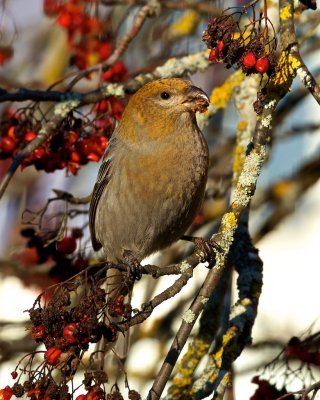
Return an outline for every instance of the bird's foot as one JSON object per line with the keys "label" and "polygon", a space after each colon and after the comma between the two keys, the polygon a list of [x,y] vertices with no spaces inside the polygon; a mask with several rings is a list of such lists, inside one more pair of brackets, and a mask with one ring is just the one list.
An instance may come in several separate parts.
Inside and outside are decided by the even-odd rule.
{"label": "bird's foot", "polygon": [[209,266],[211,266],[215,264],[216,256],[216,252],[218,251],[222,251],[222,249],[220,245],[213,239],[206,240],[200,237],[187,236],[185,235],[181,237],[182,240],[186,240],[190,242],[194,243],[196,252],[200,258],[202,262],[209,262]]}
{"label": "bird's foot", "polygon": [[129,267],[129,279],[133,281],[140,280],[142,276],[141,265],[139,261],[136,257],[135,258],[130,250],[123,250],[123,258],[125,262]]}

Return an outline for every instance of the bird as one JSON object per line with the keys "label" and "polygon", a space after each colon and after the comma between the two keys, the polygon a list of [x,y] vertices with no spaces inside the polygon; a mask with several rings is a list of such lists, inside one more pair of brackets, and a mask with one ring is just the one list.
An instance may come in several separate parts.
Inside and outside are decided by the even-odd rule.
{"label": "bird", "polygon": [[[196,122],[196,112],[205,112],[210,102],[204,91],[193,85],[191,81],[178,78],[166,78],[149,82],[131,96],[120,120],[112,135],[103,158],[92,193],[89,210],[89,225],[92,244],[95,252],[102,248],[107,261],[116,263],[123,262],[126,253],[139,262],[148,256],[170,245],[179,239],[191,224],[198,212],[203,200],[207,178],[209,160],[207,143]],[[123,283],[123,275],[113,271],[115,277],[111,283],[113,293],[121,293],[115,289]]]}

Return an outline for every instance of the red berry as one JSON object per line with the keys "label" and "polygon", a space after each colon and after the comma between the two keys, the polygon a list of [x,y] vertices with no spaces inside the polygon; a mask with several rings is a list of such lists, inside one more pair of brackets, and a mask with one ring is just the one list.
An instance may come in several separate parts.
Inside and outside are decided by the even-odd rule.
{"label": "red berry", "polygon": [[87,396],[83,394],[79,395],[78,395],[75,400],[86,400]]}
{"label": "red berry", "polygon": [[213,62],[217,61],[217,60],[219,53],[217,49],[216,48],[212,48],[209,54],[209,61]]}
{"label": "red berry", "polygon": [[17,371],[12,371],[11,374],[12,378],[15,379],[16,379],[18,375]]}
{"label": "red berry", "polygon": [[98,162],[100,159],[99,155],[98,155],[95,153],[89,153],[87,156],[87,158],[88,160]]}
{"label": "red berry", "polygon": [[10,400],[13,394],[12,388],[7,385],[5,388],[0,390],[0,399],[3,400]]}
{"label": "red berry", "polygon": [[264,57],[263,58],[259,58],[256,62],[255,67],[256,71],[262,74],[268,71],[269,67],[269,62],[268,58]]}
{"label": "red berry", "polygon": [[112,46],[111,43],[107,42],[104,42],[103,44],[102,42],[99,48],[99,51],[100,59],[103,60],[107,59],[110,55],[112,50]]}
{"label": "red berry", "polygon": [[113,72],[118,75],[126,73],[127,71],[125,64],[121,61],[116,62],[113,66]]}
{"label": "red berry", "polygon": [[62,240],[57,242],[57,250],[63,254],[72,254],[75,250],[77,246],[76,241],[73,237],[69,237],[67,236],[62,239]]}
{"label": "red berry", "polygon": [[72,152],[71,153],[71,157],[70,157],[72,161],[77,162],[79,162],[81,158],[80,154],[78,152],[74,151]]}
{"label": "red berry", "polygon": [[57,24],[64,28],[69,28],[71,26],[72,20],[70,15],[68,14],[62,14],[58,17],[57,22]]}
{"label": "red berry", "polygon": [[54,366],[58,364],[60,359],[60,356],[62,352],[61,349],[60,349],[56,347],[51,347],[45,352],[44,357],[47,363],[48,364]]}
{"label": "red berry", "polygon": [[86,396],[86,399],[89,400],[101,400],[105,398],[103,390],[98,386],[96,385],[91,388]]}
{"label": "red berry", "polygon": [[70,323],[65,325],[62,332],[62,336],[70,343],[76,343],[77,341],[78,340],[74,337],[74,333],[77,328],[77,324],[75,323]]}
{"label": "red berry", "polygon": [[36,159],[40,159],[44,157],[44,156],[48,154],[47,153],[45,149],[39,148],[34,150],[33,155]]}
{"label": "red berry", "polygon": [[217,46],[219,52],[222,52],[225,47],[225,45],[223,41],[221,40],[219,40]]}
{"label": "red berry", "polygon": [[6,153],[10,153],[16,148],[16,144],[15,140],[7,136],[5,136],[0,143],[0,147],[3,152]]}
{"label": "red berry", "polygon": [[249,69],[255,66],[256,62],[256,58],[253,52],[250,52],[245,55],[244,54],[243,60],[242,62],[244,67],[247,69]]}
{"label": "red berry", "polygon": [[37,134],[34,132],[30,131],[26,133],[25,138],[26,141],[31,141],[37,137]]}
{"label": "red berry", "polygon": [[12,126],[8,129],[7,135],[12,138],[15,139],[15,128],[16,127]]}

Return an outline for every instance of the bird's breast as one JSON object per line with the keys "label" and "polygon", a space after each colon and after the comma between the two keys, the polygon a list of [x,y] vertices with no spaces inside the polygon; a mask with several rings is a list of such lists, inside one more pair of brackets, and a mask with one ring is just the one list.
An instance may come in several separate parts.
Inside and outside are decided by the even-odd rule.
{"label": "bird's breast", "polygon": [[131,163],[127,163],[128,168],[125,173],[129,185],[131,181],[137,189],[140,194],[143,187],[143,197],[141,201],[148,201],[153,198],[174,198],[182,200],[185,195],[189,193],[197,190],[197,187],[206,177],[208,162],[208,153],[207,146],[201,134],[197,132],[186,137],[182,135],[160,144],[153,144],[148,151],[143,151],[136,155]]}

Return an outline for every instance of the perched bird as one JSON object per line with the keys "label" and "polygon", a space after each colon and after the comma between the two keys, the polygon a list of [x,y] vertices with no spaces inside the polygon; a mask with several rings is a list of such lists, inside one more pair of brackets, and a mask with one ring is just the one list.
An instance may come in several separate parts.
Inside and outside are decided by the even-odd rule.
{"label": "perched bird", "polygon": [[203,199],[207,177],[208,163],[208,147],[196,121],[195,112],[205,112],[209,103],[207,95],[188,81],[176,78],[157,80],[146,84],[131,97],[124,111],[123,116],[113,134],[101,165],[91,199],[89,219],[93,249],[98,250],[102,247],[108,261],[118,262],[124,260],[124,252],[128,252],[139,261],[153,253],[171,244],[180,238],[195,218]]}

